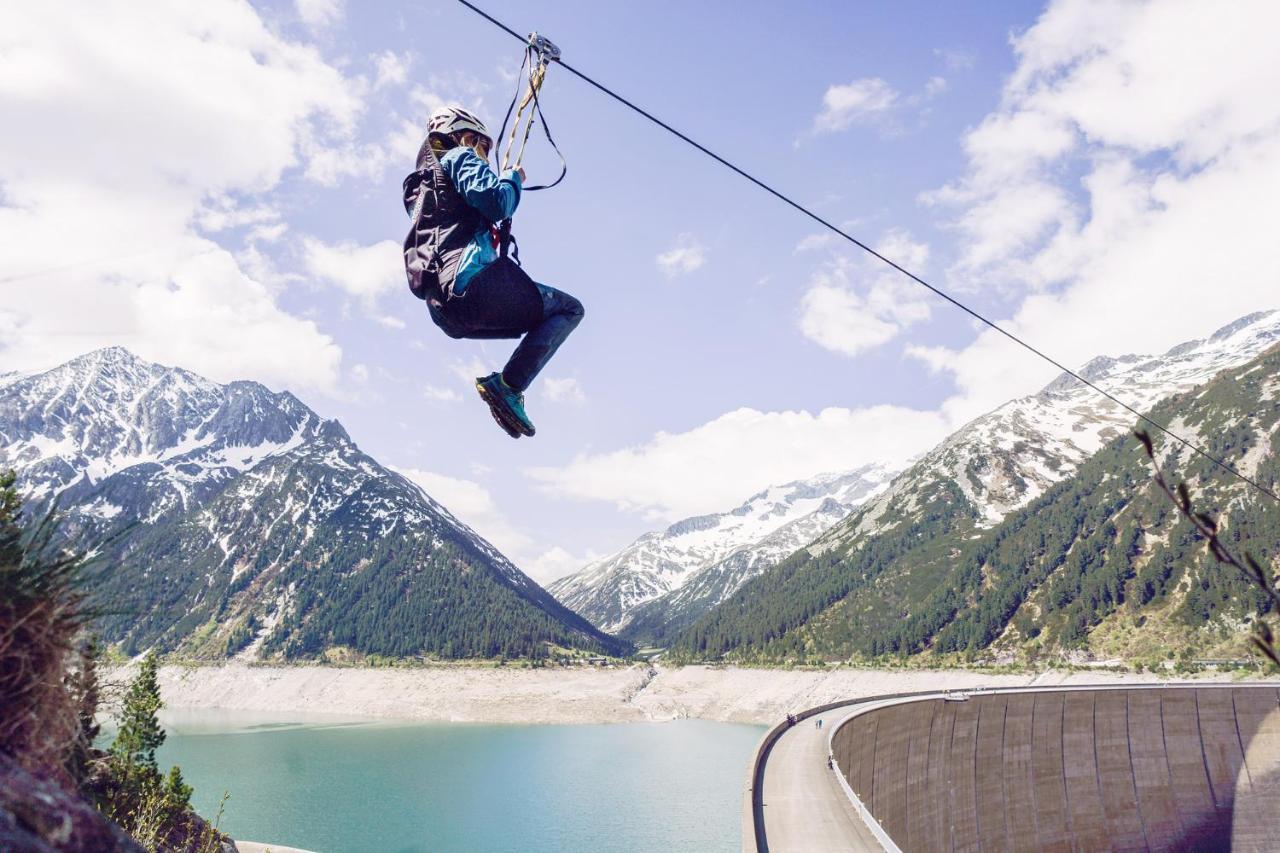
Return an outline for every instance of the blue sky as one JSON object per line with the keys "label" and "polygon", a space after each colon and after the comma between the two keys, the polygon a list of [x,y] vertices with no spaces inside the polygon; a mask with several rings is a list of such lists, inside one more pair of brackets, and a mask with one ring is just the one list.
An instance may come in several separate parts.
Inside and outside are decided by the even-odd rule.
{"label": "blue sky", "polygon": [[[1054,373],[710,160],[557,68],[551,68],[542,104],[571,169],[560,188],[526,195],[515,221],[526,269],[537,279],[579,296],[588,316],[528,395],[538,437],[513,443],[492,424],[469,381],[501,365],[514,343],[449,341],[405,288],[398,250],[408,223],[397,201],[426,117],[439,103],[465,103],[497,126],[513,91],[520,45],[453,0],[360,4],[332,1],[123,3],[0,10],[0,105],[9,127],[0,154],[0,288],[0,369],[36,369],[110,343],[223,380],[251,377],[295,392],[324,416],[338,417],[367,452],[410,475],[544,582],[671,519],[730,508],[765,485],[873,462],[900,463],[1003,399],[1035,390]],[[484,7],[516,29],[548,33],[572,64],[1074,365],[1102,352],[1157,351],[1276,302],[1280,252],[1270,231],[1280,196],[1280,62],[1264,37],[1278,12],[1272,4],[1054,2],[985,4],[491,3]],[[553,176],[557,163],[536,134],[526,161],[532,181]]]}

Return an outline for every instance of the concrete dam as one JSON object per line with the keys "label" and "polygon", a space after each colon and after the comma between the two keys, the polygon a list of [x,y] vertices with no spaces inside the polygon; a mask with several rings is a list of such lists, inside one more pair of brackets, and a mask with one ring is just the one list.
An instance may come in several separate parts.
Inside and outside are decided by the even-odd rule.
{"label": "concrete dam", "polygon": [[1108,687],[999,690],[877,698],[809,710],[795,726],[778,726],[773,744],[761,743],[765,760],[751,800],[761,814],[750,829],[754,850],[1030,851],[1159,850],[1280,850],[1280,686],[1271,685]]}

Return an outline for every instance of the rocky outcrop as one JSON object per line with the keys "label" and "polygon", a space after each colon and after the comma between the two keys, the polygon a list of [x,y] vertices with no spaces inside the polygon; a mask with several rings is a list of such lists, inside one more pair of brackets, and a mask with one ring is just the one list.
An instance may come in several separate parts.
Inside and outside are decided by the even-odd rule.
{"label": "rocky outcrop", "polygon": [[0,753],[0,849],[14,853],[46,853],[51,850],[79,853],[142,853],[143,848],[80,796],[66,791],[52,781],[25,769],[4,753]]}

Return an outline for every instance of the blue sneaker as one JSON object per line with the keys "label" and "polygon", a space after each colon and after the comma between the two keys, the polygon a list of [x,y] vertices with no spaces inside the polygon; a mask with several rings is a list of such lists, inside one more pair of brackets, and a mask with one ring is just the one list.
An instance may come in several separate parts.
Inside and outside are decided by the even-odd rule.
{"label": "blue sneaker", "polygon": [[491,413],[500,426],[514,439],[523,435],[532,437],[535,433],[535,428],[525,412],[523,395],[516,392],[503,381],[500,373],[495,373],[476,379],[476,387],[482,399],[489,405]]}

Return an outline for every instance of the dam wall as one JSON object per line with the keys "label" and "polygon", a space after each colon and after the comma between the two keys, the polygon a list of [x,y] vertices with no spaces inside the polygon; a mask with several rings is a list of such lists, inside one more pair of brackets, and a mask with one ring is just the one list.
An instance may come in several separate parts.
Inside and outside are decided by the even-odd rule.
{"label": "dam wall", "polygon": [[1173,687],[985,692],[891,701],[848,716],[830,738],[837,770],[880,828],[903,850],[1137,850],[1216,849],[1271,850],[1280,846],[1280,688],[1272,686]]}

